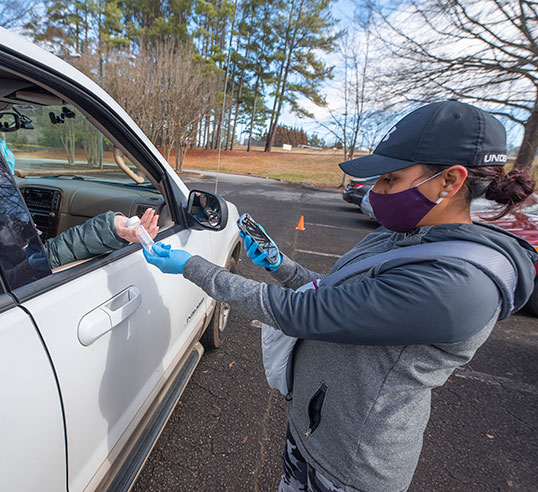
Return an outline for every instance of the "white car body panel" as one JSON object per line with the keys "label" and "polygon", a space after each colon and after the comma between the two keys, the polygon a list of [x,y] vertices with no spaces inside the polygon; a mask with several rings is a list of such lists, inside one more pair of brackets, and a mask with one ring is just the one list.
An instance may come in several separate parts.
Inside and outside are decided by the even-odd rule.
{"label": "white car body panel", "polygon": [[[2,396],[0,411],[1,444],[0,449],[0,489],[7,492],[63,491],[66,487],[65,447],[63,421],[57,386],[50,363],[31,318],[18,306],[0,314],[0,372],[3,376],[0,380],[0,389]],[[14,463],[25,466],[22,469]]]}
{"label": "white car body panel", "polygon": [[[24,305],[33,316],[47,346],[58,375],[64,403],[68,439],[69,487],[70,492],[82,491],[114,446],[176,355],[183,351],[191,330],[200,322],[210,301],[205,293],[179,275],[164,275],[158,269],[147,264],[140,250],[28,301]],[[78,335],[78,327],[82,318],[116,295],[133,285],[140,290],[142,299],[139,307],[131,316],[88,346],[81,345]],[[210,242],[205,231],[185,230],[165,240],[175,248],[184,248],[211,257]]]}
{"label": "white car body panel", "polygon": [[[205,293],[180,275],[167,275],[147,264],[140,249],[23,301],[23,306],[34,319],[38,333],[29,316],[20,308],[0,313],[0,337],[3,374],[14,374],[1,382],[5,387],[4,395],[13,395],[0,415],[11,421],[0,421],[0,431],[12,430],[3,442],[0,464],[0,489],[28,492],[35,490],[81,492],[96,488],[140,420],[177,362],[191,350],[214,303]],[[90,92],[120,118],[150,151],[183,196],[178,198],[185,206],[189,190],[169,164],[120,106],[97,85],[69,64],[20,37],[0,27],[0,44],[38,65],[58,73]],[[228,203],[228,226],[222,231],[184,229],[165,238],[164,242],[202,256],[224,267],[238,242],[239,234],[236,224],[238,213],[235,205]],[[100,323],[106,324],[108,316],[117,316],[116,307],[103,316],[102,306],[128,290],[140,293],[132,313],[113,328],[99,336]],[[32,361],[20,368],[21,346]],[[57,375],[61,399],[53,372]],[[21,440],[21,425],[26,436]],[[87,316],[99,312],[96,319]]]}

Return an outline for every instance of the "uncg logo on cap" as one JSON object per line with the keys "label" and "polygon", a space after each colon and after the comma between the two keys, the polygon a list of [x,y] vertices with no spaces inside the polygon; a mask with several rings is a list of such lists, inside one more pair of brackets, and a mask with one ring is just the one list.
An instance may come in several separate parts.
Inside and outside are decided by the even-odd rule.
{"label": "uncg logo on cap", "polygon": [[484,163],[505,163],[507,160],[507,155],[505,154],[485,154],[483,160]]}

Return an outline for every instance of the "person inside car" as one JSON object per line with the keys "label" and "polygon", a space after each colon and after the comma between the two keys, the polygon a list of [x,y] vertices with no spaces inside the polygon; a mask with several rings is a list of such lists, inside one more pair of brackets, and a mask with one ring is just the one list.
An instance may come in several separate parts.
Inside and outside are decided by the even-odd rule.
{"label": "person inside car", "polygon": [[146,255],[147,261],[166,273],[181,273],[218,301],[226,302],[290,336],[298,338],[293,357],[293,389],[288,406],[288,429],[284,457],[284,474],[278,491],[322,491],[361,490],[370,492],[407,491],[421,453],[423,434],[430,415],[431,388],[442,386],[455,369],[469,362],[488,337],[498,319],[503,319],[524,306],[533,290],[537,253],[529,243],[495,226],[470,220],[470,200],[483,196],[500,204],[500,215],[509,211],[533,192],[534,181],[528,172],[516,169],[506,174],[506,132],[501,123],[488,113],[470,105],[451,100],[424,105],[397,122],[370,155],[339,164],[352,177],[380,176],[371,192],[371,203],[381,227],[369,234],[335,263],[330,275],[366,258],[414,245],[455,241],[489,248],[493,257],[503,257],[514,284],[507,290],[488,269],[451,255],[400,258],[379,263],[335,286],[296,292],[301,285],[326,276],[310,271],[281,253],[279,264],[271,266],[248,235],[244,244],[255,263],[266,268],[285,288],[243,278],[188,252],[155,244],[155,256]]}
{"label": "person inside car", "polygon": [[[112,250],[119,249],[130,243],[138,241],[135,230],[125,226],[128,218],[119,212],[109,211],[87,220],[84,224],[71,227],[57,236],[46,240],[43,244],[44,251],[49,261],[51,268],[56,268],[65,264],[99,255]],[[153,208],[147,208],[141,219],[141,223],[153,239],[158,231],[158,216]]]}

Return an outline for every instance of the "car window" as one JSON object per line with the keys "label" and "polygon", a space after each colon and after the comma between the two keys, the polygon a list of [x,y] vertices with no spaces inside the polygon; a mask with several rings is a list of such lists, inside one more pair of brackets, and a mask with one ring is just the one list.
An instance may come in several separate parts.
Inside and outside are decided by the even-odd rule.
{"label": "car window", "polygon": [[20,115],[21,129],[0,134],[15,159],[15,179],[31,215],[32,222],[40,232],[45,251],[54,272],[70,267],[111,250],[122,248],[128,244],[117,235],[113,218],[115,214],[122,214],[128,217],[135,215],[142,216],[146,209],[153,208],[161,217],[159,224],[161,229],[173,225],[164,196],[114,143],[110,140],[80,111],[72,105],[62,104],[44,106],[24,104],[13,106],[10,110]]}

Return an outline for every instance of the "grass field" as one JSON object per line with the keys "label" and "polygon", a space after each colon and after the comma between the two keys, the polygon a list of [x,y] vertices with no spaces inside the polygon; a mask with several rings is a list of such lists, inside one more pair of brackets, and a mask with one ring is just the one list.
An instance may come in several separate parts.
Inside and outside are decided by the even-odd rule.
{"label": "grass field", "polygon": [[[343,174],[337,164],[344,160],[343,151],[306,151],[302,149],[295,149],[291,152],[283,152],[280,148],[268,154],[259,149],[249,152],[241,150],[227,151],[221,151],[220,160],[220,171],[239,174],[248,174],[288,181],[305,183],[319,187],[335,188],[341,185]],[[217,170],[218,152],[213,150],[192,149],[187,152],[183,168],[206,170]],[[532,169],[535,180],[538,184],[538,158]],[[509,158],[509,162],[506,167],[507,172],[511,169],[513,160]],[[366,153],[356,153],[354,157],[358,157]],[[170,158],[170,163],[174,167],[174,158]]]}
{"label": "grass field", "polygon": [[[261,150],[256,149],[249,152],[245,150],[221,151],[219,168],[221,172],[241,174],[248,174],[287,181],[300,182],[320,187],[338,187],[341,183],[343,174],[337,164],[345,160],[342,151],[307,151],[300,149],[290,152],[275,151],[267,154]],[[186,154],[184,168],[216,171],[218,166],[218,150],[209,150],[191,149]],[[174,158],[170,157],[170,163],[174,166]]]}

